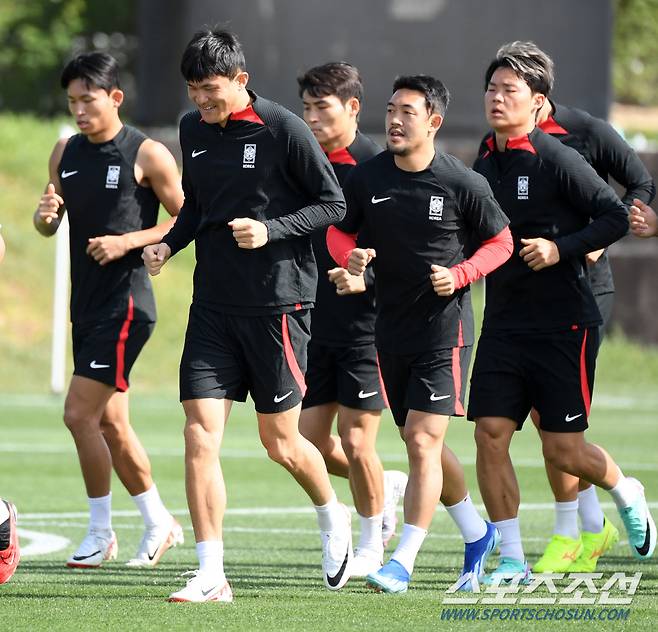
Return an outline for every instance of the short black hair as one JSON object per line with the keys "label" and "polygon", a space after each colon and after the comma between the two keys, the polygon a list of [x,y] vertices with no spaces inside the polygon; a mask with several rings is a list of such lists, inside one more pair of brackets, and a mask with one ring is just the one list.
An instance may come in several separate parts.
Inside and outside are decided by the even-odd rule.
{"label": "short black hair", "polygon": [[402,89],[414,90],[424,94],[427,108],[430,114],[437,113],[445,117],[450,98],[449,92],[445,85],[440,80],[428,75],[419,74],[421,75],[398,76],[395,80],[393,86],[393,92]]}
{"label": "short black hair", "polygon": [[199,82],[214,76],[222,76],[232,79],[240,72],[246,70],[246,65],[242,46],[236,35],[231,32],[215,27],[197,31],[187,45],[182,56],[180,71],[187,82]]}
{"label": "short black hair", "polygon": [[118,63],[116,59],[107,53],[97,51],[88,53],[80,54],[67,63],[62,72],[60,82],[62,88],[67,89],[70,83],[77,79],[82,80],[88,88],[92,85],[105,91],[109,94],[112,89],[120,88]]}
{"label": "short black hair", "polygon": [[497,52],[496,56],[489,65],[485,74],[485,92],[494,73],[500,67],[510,68],[518,77],[527,83],[533,93],[540,93],[548,97],[554,85],[554,63],[550,56],[540,49],[533,41],[515,41],[502,45]]}
{"label": "short black hair", "polygon": [[334,95],[344,104],[351,98],[355,98],[361,102],[363,98],[363,85],[358,69],[354,66],[346,62],[330,62],[325,64],[313,67],[297,78],[300,98],[305,91],[311,96],[316,98]]}

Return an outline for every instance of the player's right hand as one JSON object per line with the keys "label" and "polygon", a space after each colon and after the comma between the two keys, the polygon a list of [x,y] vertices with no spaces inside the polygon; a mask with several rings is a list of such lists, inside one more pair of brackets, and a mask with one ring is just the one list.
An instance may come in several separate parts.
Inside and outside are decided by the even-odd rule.
{"label": "player's right hand", "polygon": [[649,206],[638,199],[634,199],[633,204],[630,208],[630,230],[635,236],[643,238],[655,236],[658,236],[658,220],[656,212]]}
{"label": "player's right hand", "polygon": [[363,274],[367,266],[372,259],[376,257],[376,253],[374,249],[370,248],[365,249],[359,248],[354,248],[351,253],[348,260],[347,270],[353,275],[358,276]]}
{"label": "player's right hand", "polygon": [[64,205],[64,201],[62,197],[56,193],[54,183],[48,183],[46,192],[41,196],[37,211],[40,220],[47,224],[49,224],[58,219],[58,213],[60,206]]}
{"label": "player's right hand", "polygon": [[143,249],[142,258],[144,260],[148,273],[153,276],[158,275],[160,272],[162,267],[171,255],[171,250],[167,243],[161,243],[147,246]]}

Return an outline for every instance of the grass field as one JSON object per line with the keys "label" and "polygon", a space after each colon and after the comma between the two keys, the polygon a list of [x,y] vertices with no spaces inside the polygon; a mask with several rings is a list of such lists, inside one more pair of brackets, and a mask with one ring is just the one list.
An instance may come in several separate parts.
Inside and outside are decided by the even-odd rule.
{"label": "grass field", "polygon": [[[227,428],[223,460],[229,495],[229,509],[226,521],[226,569],[236,595],[234,604],[181,605],[165,603],[167,594],[185,582],[178,575],[196,565],[192,534],[184,496],[180,407],[172,396],[133,398],[133,421],[151,456],[155,477],[166,502],[184,525],[187,544],[169,552],[155,570],[124,568],[141,536],[141,522],[132,502],[117,480],[114,486],[114,526],[119,538],[119,560],[95,571],[71,571],[62,564],[86,529],[86,506],[74,448],[60,419],[62,403],[58,398],[5,396],[0,401],[0,418],[4,419],[0,463],[1,492],[18,504],[25,556],[13,580],[0,588],[0,611],[12,630],[146,630],[159,629],[354,630],[367,628],[386,630],[483,629],[513,625],[517,629],[572,629],[576,621],[442,622],[447,589],[456,577],[461,564],[462,544],[445,511],[439,509],[420,556],[410,592],[403,596],[377,595],[366,590],[362,580],[351,581],[338,595],[324,590],[320,570],[320,550],[315,517],[306,498],[283,469],[268,461],[258,442],[252,409],[248,404],[237,406]],[[609,447],[629,474],[642,478],[655,511],[658,507],[658,468],[654,454],[658,433],[655,423],[656,395],[638,395],[633,399],[601,395],[595,401],[590,437]],[[551,501],[540,460],[539,446],[534,431],[527,427],[514,441],[514,455],[523,492],[522,526],[527,555],[531,561],[538,558],[552,525]],[[626,621],[606,621],[602,629],[654,630],[657,613],[658,563],[639,564],[632,560],[625,544],[619,545],[598,565],[606,580],[613,572],[644,573],[630,606],[579,606],[609,615],[611,607],[627,611]],[[479,502],[474,473],[474,452],[471,423],[453,420],[448,442],[464,461],[474,497]],[[385,416],[378,445],[386,467],[406,469],[406,463],[390,417]],[[43,534],[65,539],[61,551],[29,555],[30,546],[48,544]],[[621,528],[620,521],[606,494],[600,494],[608,516]],[[481,606],[467,606],[483,613],[488,608],[510,609],[523,606]],[[348,500],[346,483],[336,480],[340,498]],[[556,613],[563,605],[541,606]],[[565,580],[556,584],[563,590],[569,583]]]}

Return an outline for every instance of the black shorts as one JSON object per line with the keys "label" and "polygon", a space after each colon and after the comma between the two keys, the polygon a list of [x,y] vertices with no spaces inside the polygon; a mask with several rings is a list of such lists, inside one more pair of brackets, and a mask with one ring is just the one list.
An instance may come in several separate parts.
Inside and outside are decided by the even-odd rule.
{"label": "black shorts", "polygon": [[143,321],[133,321],[128,318],[124,320],[118,319],[109,319],[93,323],[73,324],[72,332],[74,375],[85,377],[115,387],[119,392],[127,391],[129,387],[129,375],[132,367],[143,347],[151,335],[155,326],[155,322]]}
{"label": "black shorts", "polygon": [[588,426],[587,421],[593,389],[598,340],[598,326],[593,328],[534,335],[495,332],[483,334],[479,340],[471,381],[468,411],[468,418],[472,420],[481,417],[504,417],[514,420],[520,430],[532,407],[540,414],[540,429],[552,432],[583,432]]}
{"label": "black shorts", "polygon": [[389,403],[396,425],[404,427],[409,410],[416,410],[439,415],[456,416],[464,416],[463,404],[472,347],[465,346],[431,351],[413,355],[400,355],[379,351],[379,361]]}
{"label": "black shorts", "polygon": [[302,403],[304,409],[324,404],[336,402],[344,406],[360,410],[381,410],[388,406],[381,376],[374,343],[347,347],[335,347],[316,342],[312,337],[308,347],[308,368],[306,374],[307,391]]}
{"label": "black shorts", "polygon": [[268,414],[289,410],[301,402],[306,389],[304,378],[307,361],[307,345],[310,338],[310,310],[300,310],[292,313],[257,316],[229,315],[192,304],[188,324],[180,368],[180,401],[207,398],[227,399],[244,402],[249,391],[258,412]]}

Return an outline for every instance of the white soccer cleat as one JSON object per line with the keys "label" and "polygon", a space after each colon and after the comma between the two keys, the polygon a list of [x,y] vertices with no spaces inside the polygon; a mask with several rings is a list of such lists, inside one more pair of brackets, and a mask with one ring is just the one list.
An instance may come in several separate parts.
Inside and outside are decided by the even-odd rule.
{"label": "white soccer cleat", "polygon": [[66,566],[73,568],[97,568],[105,561],[116,559],[118,552],[118,545],[116,535],[113,530],[101,530],[90,528],[87,534],[74,554],[67,560]]}
{"label": "white soccer cleat", "polygon": [[397,507],[398,503],[404,496],[408,478],[407,474],[400,471],[390,470],[384,472],[384,503],[382,527],[382,540],[385,549],[395,533],[397,522]]}
{"label": "white soccer cleat", "polygon": [[350,577],[365,577],[370,574],[377,572],[383,565],[382,555],[365,549],[361,549],[357,548],[354,552],[354,556],[350,565]]}
{"label": "white soccer cleat", "polygon": [[176,519],[172,515],[169,520],[165,525],[158,525],[146,529],[139,546],[136,556],[127,562],[125,566],[136,567],[155,567],[163,555],[168,549],[184,543],[183,529]]}
{"label": "white soccer cleat", "polygon": [[321,531],[322,545],[322,567],[325,586],[330,590],[338,590],[346,584],[350,577],[350,566],[353,558],[351,524],[351,516],[347,506],[341,505],[345,518],[344,523],[338,528],[331,531]]}
{"label": "white soccer cleat", "polygon": [[185,587],[178,591],[171,593],[168,599],[169,602],[190,602],[194,603],[211,602],[217,602],[230,603],[234,600],[231,588],[225,577],[217,579],[210,576],[197,570],[185,572],[183,576],[190,575],[192,576],[187,582]]}

